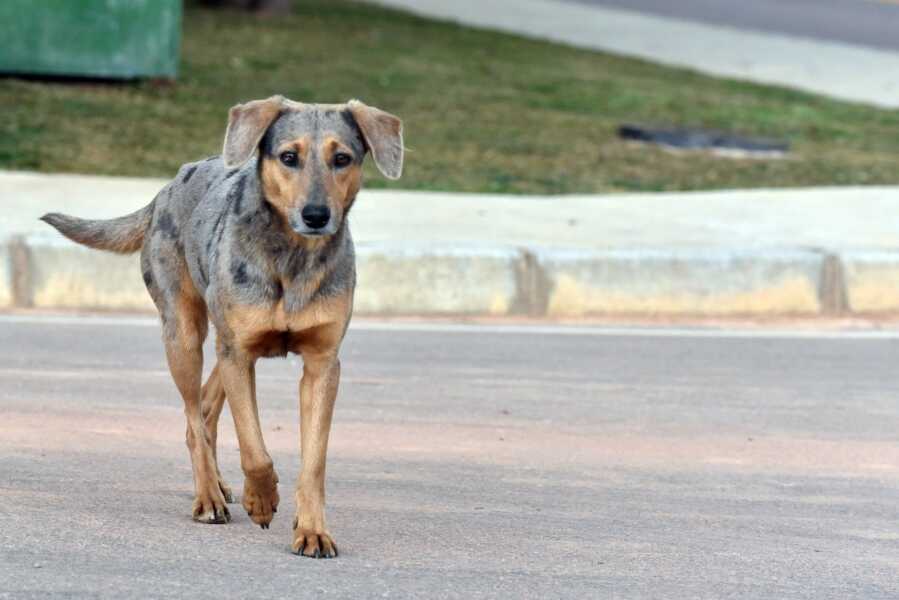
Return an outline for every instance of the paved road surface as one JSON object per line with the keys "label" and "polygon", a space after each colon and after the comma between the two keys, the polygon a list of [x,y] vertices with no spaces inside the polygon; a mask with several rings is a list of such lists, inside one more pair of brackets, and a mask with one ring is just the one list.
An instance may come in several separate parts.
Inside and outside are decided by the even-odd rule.
{"label": "paved road surface", "polygon": [[899,2],[863,0],[566,0],[577,3],[630,10],[641,13],[751,30],[782,34],[868,46],[889,50],[899,50]]}
{"label": "paved road surface", "polygon": [[[211,526],[190,522],[191,479],[179,400],[165,370],[156,327],[149,320],[0,318],[0,598],[525,598],[897,598],[899,589],[899,335],[739,335],[670,330],[618,331],[358,327],[350,331],[344,351],[344,376],[332,440],[328,477],[330,525],[342,552],[336,561],[297,558],[287,551],[292,510],[287,499],[269,531],[259,530],[236,505],[231,525]],[[296,360],[271,360],[259,367],[262,420],[286,498],[297,467]],[[237,446],[227,416],[221,456],[226,478],[240,488]]]}

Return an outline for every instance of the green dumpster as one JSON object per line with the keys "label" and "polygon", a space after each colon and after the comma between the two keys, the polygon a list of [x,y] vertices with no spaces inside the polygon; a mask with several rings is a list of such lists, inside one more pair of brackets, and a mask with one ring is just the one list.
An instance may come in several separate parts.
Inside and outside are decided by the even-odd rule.
{"label": "green dumpster", "polygon": [[0,0],[0,72],[18,74],[113,78],[174,78],[177,73],[180,42],[182,7],[181,0]]}

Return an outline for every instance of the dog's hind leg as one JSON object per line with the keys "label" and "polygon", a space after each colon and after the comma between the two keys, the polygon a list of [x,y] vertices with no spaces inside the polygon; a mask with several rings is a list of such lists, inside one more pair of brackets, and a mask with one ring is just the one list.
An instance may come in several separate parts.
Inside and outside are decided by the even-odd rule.
{"label": "dog's hind leg", "polygon": [[201,405],[201,386],[203,355],[202,345],[207,332],[207,320],[205,304],[197,295],[190,283],[182,278],[180,292],[171,304],[172,311],[163,316],[164,339],[167,359],[172,376],[183,398],[187,423],[186,440],[191,456],[196,494],[192,511],[194,520],[205,523],[225,523],[231,519],[220,484],[212,442],[203,417]]}
{"label": "dog's hind leg", "polygon": [[217,432],[219,418],[226,398],[217,363],[202,388],[201,397],[201,408],[212,452],[216,465],[216,472],[220,489],[227,503],[234,503],[232,490],[223,479],[217,464]]}
{"label": "dog's hind leg", "polygon": [[159,260],[154,265],[149,255],[160,250],[145,248],[142,260],[145,269],[144,278],[162,319],[165,350],[171,375],[183,399],[187,421],[186,441],[191,457],[195,488],[195,498],[192,509],[194,520],[205,523],[225,523],[231,519],[220,483],[214,452],[214,444],[207,429],[202,409],[201,396],[203,345],[208,329],[207,311],[205,303],[194,287],[183,260],[172,270],[172,264],[177,258],[169,253],[165,261]]}

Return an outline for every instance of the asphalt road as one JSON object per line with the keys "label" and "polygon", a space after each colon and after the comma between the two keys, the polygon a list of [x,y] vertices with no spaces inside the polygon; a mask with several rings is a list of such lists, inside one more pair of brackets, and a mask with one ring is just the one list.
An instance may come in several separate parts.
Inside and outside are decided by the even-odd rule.
{"label": "asphalt road", "polygon": [[623,0],[566,0],[571,2],[631,10],[642,13],[738,28],[847,43],[899,51],[899,3],[888,0]]}
{"label": "asphalt road", "polygon": [[[191,480],[180,402],[166,372],[157,329],[149,320],[0,318],[0,598],[778,598],[899,598],[899,334],[780,334],[661,330],[503,329],[362,326],[350,330],[343,354],[343,379],[332,438],[328,476],[330,526],[342,555],[326,562],[289,554],[290,490],[297,467],[297,360],[268,360],[259,367],[259,395],[266,438],[281,477],[282,508],[269,531],[254,527],[237,504],[230,525],[198,525],[190,520]],[[225,476],[237,490],[242,486],[233,429],[226,415],[220,456]]]}

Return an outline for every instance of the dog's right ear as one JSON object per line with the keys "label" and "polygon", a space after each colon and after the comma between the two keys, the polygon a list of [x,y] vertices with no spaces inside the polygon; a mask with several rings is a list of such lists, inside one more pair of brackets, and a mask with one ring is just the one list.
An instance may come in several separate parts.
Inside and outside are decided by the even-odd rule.
{"label": "dog's right ear", "polygon": [[225,167],[229,169],[241,166],[251,158],[267,129],[285,107],[285,100],[283,96],[277,95],[263,100],[257,100],[233,106],[229,113],[229,120],[224,142],[223,157]]}

